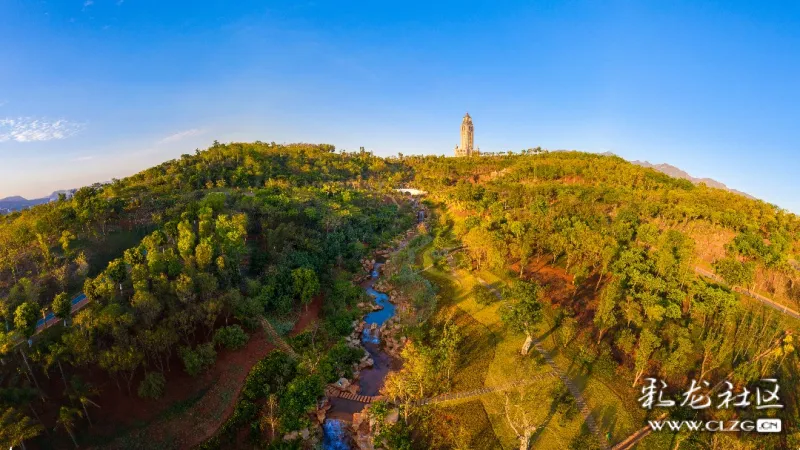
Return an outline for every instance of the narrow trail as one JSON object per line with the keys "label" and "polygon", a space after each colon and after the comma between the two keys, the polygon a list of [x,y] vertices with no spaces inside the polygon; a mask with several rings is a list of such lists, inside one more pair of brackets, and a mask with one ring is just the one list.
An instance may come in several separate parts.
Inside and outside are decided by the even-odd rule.
{"label": "narrow trail", "polygon": [[[574,383],[555,362],[550,354],[541,344],[540,340],[535,340],[533,346],[549,365],[552,373],[560,379],[565,385],[573,396],[589,430],[599,439],[599,442],[607,442],[598,426],[579,388]],[[502,294],[497,288],[491,285],[481,278],[476,277],[477,281],[482,285],[492,291],[498,299],[502,299]]]}
{"label": "narrow trail", "polygon": [[[631,449],[643,439],[647,436],[653,431],[651,426],[648,423],[648,425],[638,430],[633,433],[627,438],[616,445],[610,450],[626,450]],[[662,420],[667,417],[667,413],[665,413],[656,418],[656,420]]]}
{"label": "narrow trail", "polygon": [[502,391],[531,384],[546,377],[551,376],[550,372],[525,379],[496,386],[490,386],[467,391],[456,392],[448,393],[424,399],[416,402],[416,406],[420,406],[441,403],[446,401],[467,399],[476,398],[490,393]]}
{"label": "narrow trail", "polygon": [[605,442],[605,438],[602,433],[592,415],[580,390],[555,362],[548,351],[542,346],[539,340],[535,340],[533,346],[537,351],[546,361],[550,367],[552,372],[566,385],[571,394],[575,399],[578,407],[585,420],[586,425],[592,433],[600,439],[600,442]]}
{"label": "narrow trail", "polygon": [[264,329],[267,334],[269,340],[274,344],[281,350],[296,359],[298,358],[298,356],[294,349],[280,336],[268,320],[263,317],[260,317],[260,321]]}

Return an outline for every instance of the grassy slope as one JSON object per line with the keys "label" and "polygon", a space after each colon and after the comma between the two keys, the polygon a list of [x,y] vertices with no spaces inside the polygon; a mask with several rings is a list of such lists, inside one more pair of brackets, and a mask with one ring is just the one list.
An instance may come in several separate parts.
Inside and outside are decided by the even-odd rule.
{"label": "grassy slope", "polygon": [[[547,371],[546,363],[535,355],[524,357],[518,354],[524,338],[521,334],[508,333],[500,322],[497,304],[484,307],[476,303],[470,290],[478,281],[475,275],[463,270],[446,270],[431,268],[424,273],[427,278],[440,286],[441,307],[440,314],[453,314],[467,336],[463,350],[462,362],[454,382],[454,391],[458,391],[503,384]],[[461,411],[455,427],[462,427],[469,436],[471,448],[517,448],[518,444],[504,416],[505,394],[495,392],[475,400],[454,401],[438,405],[437,409],[445,411],[457,405]],[[623,380],[617,387],[586,374],[568,371],[576,383],[585,388],[584,396],[603,430],[611,432],[612,442],[619,441],[635,430],[642,419],[634,416],[639,409]],[[521,389],[529,404],[526,408],[534,422],[542,424],[532,448],[547,449],[567,448],[571,440],[586,431],[580,414],[568,421],[555,408],[550,393],[560,382],[555,377],[542,379]],[[569,348],[564,351],[554,351],[553,340],[543,339],[544,346],[550,350],[559,366],[565,369],[571,368],[571,354],[578,350]],[[481,279],[498,287],[509,281],[502,275],[484,271],[478,275]],[[428,267],[432,262],[430,245],[418,258],[421,267]],[[488,417],[495,435],[494,441],[487,436],[483,417]],[[626,395],[616,394],[623,391]]]}

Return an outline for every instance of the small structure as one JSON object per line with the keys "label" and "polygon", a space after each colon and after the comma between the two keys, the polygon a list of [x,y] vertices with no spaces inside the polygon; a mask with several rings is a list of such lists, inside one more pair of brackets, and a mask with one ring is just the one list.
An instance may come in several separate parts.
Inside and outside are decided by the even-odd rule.
{"label": "small structure", "polygon": [[428,193],[426,191],[418,190],[420,189],[406,188],[395,188],[394,191],[413,196],[420,196],[425,195]]}

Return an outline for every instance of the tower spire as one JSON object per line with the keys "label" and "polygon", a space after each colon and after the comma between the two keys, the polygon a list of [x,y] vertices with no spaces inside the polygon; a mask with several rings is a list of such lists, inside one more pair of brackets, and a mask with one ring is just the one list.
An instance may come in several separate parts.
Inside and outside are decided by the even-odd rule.
{"label": "tower spire", "polygon": [[471,117],[467,111],[462,121],[460,145],[456,147],[455,152],[456,156],[472,156],[474,153],[474,126]]}

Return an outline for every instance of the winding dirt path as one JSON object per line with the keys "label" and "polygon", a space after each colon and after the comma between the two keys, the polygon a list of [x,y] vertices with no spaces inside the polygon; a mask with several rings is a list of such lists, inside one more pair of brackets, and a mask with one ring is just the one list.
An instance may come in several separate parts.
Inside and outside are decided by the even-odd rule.
{"label": "winding dirt path", "polygon": [[[118,438],[103,448],[116,449],[189,449],[197,446],[214,436],[218,430],[232,414],[245,380],[251,368],[275,348],[274,340],[265,327],[252,335],[246,347],[233,352],[222,352],[208,376],[210,386],[198,401],[186,409],[168,418],[156,417],[144,428],[126,434]],[[321,297],[314,300],[307,311],[304,311],[291,332],[290,337],[299,334],[318,319],[322,302]],[[288,346],[280,337],[277,341]]]}

